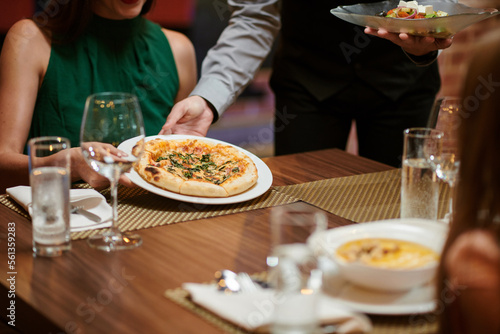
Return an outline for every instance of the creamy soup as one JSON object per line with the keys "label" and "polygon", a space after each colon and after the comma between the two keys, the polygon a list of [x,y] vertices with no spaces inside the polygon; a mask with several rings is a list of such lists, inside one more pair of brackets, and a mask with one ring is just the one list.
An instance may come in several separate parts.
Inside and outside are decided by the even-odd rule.
{"label": "creamy soup", "polygon": [[421,267],[433,262],[439,261],[439,256],[436,252],[429,248],[416,243],[393,239],[371,238],[361,239],[348,242],[340,246],[337,250],[336,255],[346,262],[355,262],[378,267],[394,269],[411,269]]}

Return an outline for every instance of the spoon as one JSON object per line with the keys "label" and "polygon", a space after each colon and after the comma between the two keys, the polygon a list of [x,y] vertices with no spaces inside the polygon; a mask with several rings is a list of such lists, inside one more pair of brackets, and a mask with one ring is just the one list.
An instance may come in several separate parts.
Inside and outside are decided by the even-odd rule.
{"label": "spoon", "polygon": [[215,277],[217,285],[218,290],[221,291],[228,293],[235,293],[239,292],[241,288],[239,283],[237,280],[237,274],[229,270],[221,270],[215,272]]}
{"label": "spoon", "polygon": [[264,288],[268,287],[267,283],[259,280],[254,280],[246,273],[242,272],[237,274],[230,270],[224,269],[225,270],[220,270],[215,273],[215,277],[217,285],[219,291],[223,291],[227,293],[250,292],[255,292],[259,287]]}

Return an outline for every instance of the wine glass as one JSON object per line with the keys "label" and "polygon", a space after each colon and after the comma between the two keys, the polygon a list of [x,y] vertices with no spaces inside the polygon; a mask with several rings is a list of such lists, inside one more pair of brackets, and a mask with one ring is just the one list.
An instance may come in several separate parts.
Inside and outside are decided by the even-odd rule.
{"label": "wine glass", "polygon": [[[136,96],[127,93],[113,92],[105,92],[91,95],[86,100],[80,135],[80,144],[84,158],[91,168],[109,180],[112,200],[112,226],[107,232],[89,238],[88,243],[91,247],[106,251],[110,251],[134,248],[142,244],[142,238],[136,234],[123,233],[118,229],[117,196],[118,182],[120,175],[130,170],[142,155],[144,147],[144,138],[145,134],[141,110]],[[134,154],[127,154],[116,149],[120,143],[133,137],[137,137],[138,145],[134,149]]]}
{"label": "wine glass", "polygon": [[450,219],[453,211],[453,204],[454,188],[457,181],[460,162],[458,151],[457,139],[458,141],[457,131],[461,120],[460,116],[461,108],[461,99],[457,97],[444,97],[437,100],[434,106],[435,110],[438,114],[438,118],[436,128],[443,132],[442,143],[442,148],[440,152],[428,157],[430,165],[436,174],[436,176],[448,184],[450,188],[449,210],[445,217],[448,221]]}

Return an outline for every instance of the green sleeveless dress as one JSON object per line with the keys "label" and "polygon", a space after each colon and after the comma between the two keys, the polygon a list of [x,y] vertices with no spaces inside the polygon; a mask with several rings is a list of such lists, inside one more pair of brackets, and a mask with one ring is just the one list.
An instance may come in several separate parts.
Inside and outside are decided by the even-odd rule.
{"label": "green sleeveless dress", "polygon": [[38,94],[30,130],[30,138],[40,136],[53,135],[67,137],[73,147],[79,146],[79,135],[85,100],[91,94],[104,91],[127,92],[135,94],[139,99],[144,119],[146,135],[157,135],[173,105],[179,86],[179,78],[170,45],[160,26],[142,17],[138,17],[130,20],[111,20],[94,16],[86,32],[75,43],[60,45],[53,44],[47,71]]}

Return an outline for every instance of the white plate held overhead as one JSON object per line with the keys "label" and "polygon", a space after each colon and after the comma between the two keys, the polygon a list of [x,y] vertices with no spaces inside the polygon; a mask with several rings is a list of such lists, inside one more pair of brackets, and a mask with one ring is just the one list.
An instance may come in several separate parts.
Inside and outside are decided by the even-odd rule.
{"label": "white plate held overhead", "polygon": [[[265,193],[271,187],[273,180],[273,176],[268,166],[259,158],[252,153],[246,150],[226,142],[214,139],[203,137],[188,135],[159,135],[155,136],[150,136],[145,138],[146,141],[152,140],[158,138],[169,140],[186,139],[196,139],[217,144],[223,144],[232,146],[243,152],[250,157],[255,164],[258,172],[258,178],[257,182],[254,186],[243,193],[228,197],[213,198],[183,195],[159,188],[147,182],[134,170],[127,174],[130,180],[140,187],[158,195],[185,202],[210,205],[219,204],[229,204],[247,201],[255,198]],[[133,147],[137,142],[138,138],[132,138],[125,141],[118,146],[118,149],[130,154]]]}
{"label": "white plate held overhead", "polygon": [[397,33],[406,33],[419,36],[430,36],[438,38],[448,38],[454,35],[461,30],[475,23],[493,16],[499,14],[498,10],[494,8],[472,8],[452,0],[431,1],[427,0],[418,1],[419,5],[432,5],[435,11],[441,10],[448,13],[448,16],[422,19],[412,19],[394,18],[379,16],[378,14],[384,11],[386,12],[398,6],[400,0],[388,0],[374,3],[361,3],[353,5],[341,6],[335,8],[331,10],[332,14],[341,19],[350,23],[362,26],[366,26],[377,29],[383,28],[390,32]]}

